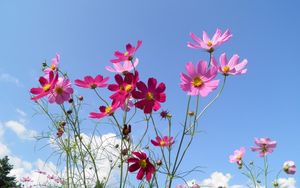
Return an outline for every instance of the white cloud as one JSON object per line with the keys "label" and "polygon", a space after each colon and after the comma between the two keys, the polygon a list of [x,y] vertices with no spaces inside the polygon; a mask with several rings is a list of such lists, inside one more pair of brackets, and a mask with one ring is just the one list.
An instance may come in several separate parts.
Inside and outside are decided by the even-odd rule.
{"label": "white cloud", "polygon": [[215,187],[228,187],[228,183],[232,176],[229,173],[225,174],[224,174],[220,172],[215,172],[211,174],[210,178],[208,178],[202,181],[201,185]]}
{"label": "white cloud", "polygon": [[22,86],[21,83],[18,78],[15,77],[7,73],[0,73],[0,81],[11,83],[12,83],[18,86]]}
{"label": "white cloud", "polygon": [[22,110],[18,108],[17,107],[16,111],[20,116],[25,117],[28,115]]}
{"label": "white cloud", "polygon": [[10,129],[21,139],[31,140],[35,138],[37,136],[37,132],[33,130],[30,130],[26,129],[26,127],[20,122],[12,120],[8,121],[4,123],[5,127]]}
{"label": "white cloud", "polygon": [[277,180],[279,181],[278,182],[281,188],[296,188],[296,180],[293,178],[281,178]]}

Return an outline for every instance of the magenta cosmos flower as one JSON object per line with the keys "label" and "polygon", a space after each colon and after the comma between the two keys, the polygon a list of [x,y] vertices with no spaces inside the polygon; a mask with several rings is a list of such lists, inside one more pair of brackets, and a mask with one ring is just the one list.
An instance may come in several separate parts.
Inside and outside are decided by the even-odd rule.
{"label": "magenta cosmos flower", "polygon": [[52,71],[57,71],[58,66],[60,59],[60,55],[57,53],[55,57],[51,59],[51,63],[50,67],[45,68],[44,71],[47,75],[48,74]]}
{"label": "magenta cosmos flower", "polygon": [[203,39],[201,39],[193,33],[191,31],[190,35],[192,39],[193,39],[195,43],[188,42],[187,46],[190,48],[199,49],[197,48],[203,49],[211,53],[212,52],[214,51],[214,48],[220,45],[229,40],[232,36],[232,35],[228,29],[222,35],[222,31],[219,29],[217,29],[213,37],[211,39],[205,31],[203,31]]}
{"label": "magenta cosmos flower", "polygon": [[78,87],[86,88],[95,89],[99,87],[100,88],[106,87],[107,86],[106,82],[108,81],[109,77],[102,78],[104,77],[102,75],[98,75],[94,78],[91,76],[86,76],[85,75],[84,80],[78,80],[80,79],[75,80],[75,85],[80,86]]}
{"label": "magenta cosmos flower", "polygon": [[136,88],[139,90],[134,90],[132,93],[133,98],[138,99],[139,101],[135,103],[135,106],[143,110],[145,114],[151,114],[153,110],[155,111],[159,110],[161,106],[160,103],[162,103],[166,101],[166,95],[164,92],[166,88],[164,83],[159,83],[157,86],[157,80],[154,78],[149,78],[148,81],[148,85],[141,81],[136,84]]}
{"label": "magenta cosmos flower", "polygon": [[[37,100],[43,97],[48,95],[48,94],[52,92],[58,80],[58,74],[57,74],[52,71],[50,71],[48,75],[44,76],[39,78],[39,80],[41,87],[37,88],[32,88],[30,91],[32,94],[37,95],[31,98],[33,100]],[[46,78],[47,77],[49,78]]]}
{"label": "magenta cosmos flower", "polygon": [[146,175],[146,180],[149,181],[151,180],[152,175],[155,171],[155,169],[154,165],[150,162],[148,157],[147,157],[146,153],[142,152],[131,152],[135,155],[134,156],[129,158],[128,161],[128,163],[133,163],[128,167],[129,172],[134,172],[138,170],[139,170],[136,177],[138,180],[142,180],[145,175]]}
{"label": "magenta cosmos flower", "polygon": [[239,150],[235,150],[233,155],[230,155],[229,158],[230,163],[238,163],[240,166],[243,157],[246,151],[247,150],[243,147],[242,146]]}
{"label": "magenta cosmos flower", "polygon": [[273,141],[269,138],[255,138],[255,144],[259,147],[251,147],[251,150],[255,152],[255,151],[259,151],[259,156],[263,157],[267,155],[268,153],[272,153],[275,148],[276,148],[277,144],[277,142],[275,141]]}
{"label": "magenta cosmos flower", "polygon": [[283,168],[284,172],[286,172],[288,174],[295,174],[296,172],[296,166],[294,161],[286,161],[285,163],[284,161]]}
{"label": "magenta cosmos flower", "polygon": [[137,83],[139,79],[139,75],[137,71],[136,70],[135,74],[131,73],[127,73],[123,78],[120,74],[115,75],[115,78],[116,84],[110,84],[108,87],[109,90],[114,92],[116,92],[109,97],[113,100],[113,103],[117,103],[118,104],[122,107],[123,105],[123,108],[126,101],[129,103],[129,100],[131,96],[132,91],[136,88],[136,83]]}
{"label": "magenta cosmos flower", "polygon": [[74,92],[72,86],[71,88],[71,83],[68,79],[61,77],[59,77],[57,82],[52,92],[48,95],[48,99],[50,103],[53,103],[62,104],[66,101],[68,101],[73,93]]}
{"label": "magenta cosmos flower", "polygon": [[96,118],[100,119],[106,116],[112,115],[114,112],[118,107],[118,105],[116,104],[111,104],[113,105],[104,106],[100,106],[99,111],[101,112],[99,113],[95,112],[91,112],[89,115],[90,118]]}
{"label": "magenta cosmos flower", "polygon": [[158,136],[157,135],[156,140],[151,140],[151,142],[154,146],[158,146],[162,147],[169,146],[173,145],[175,142],[174,140],[173,142],[173,137],[164,136],[163,138],[162,138]]}
{"label": "magenta cosmos flower", "polygon": [[218,67],[218,71],[224,75],[226,76],[229,75],[236,75],[245,74],[247,71],[247,69],[245,68],[248,63],[247,59],[241,60],[243,61],[239,63],[239,57],[237,54],[233,55],[229,61],[228,61],[225,53],[222,53],[219,59],[220,63],[220,67],[213,59],[212,63],[214,67],[215,66]]}
{"label": "magenta cosmos flower", "polygon": [[209,93],[216,89],[219,83],[219,80],[213,80],[217,75],[217,68],[212,66],[209,70],[207,67],[207,62],[205,61],[200,61],[195,67],[191,61],[186,64],[186,68],[187,74],[181,73],[180,74],[181,83],[180,86],[182,90],[188,92],[188,95],[196,96],[197,95],[201,95],[202,97],[206,97]]}
{"label": "magenta cosmos flower", "polygon": [[134,62],[134,63],[129,62],[131,61],[124,61],[123,65],[121,62],[117,63],[115,63],[114,62],[113,67],[109,66],[104,67],[109,71],[114,73],[125,74],[131,71],[138,65],[139,61],[137,58],[136,58]]}
{"label": "magenta cosmos flower", "polygon": [[118,63],[126,61],[132,61],[134,57],[135,52],[136,52],[141,45],[142,43],[143,42],[139,40],[136,47],[132,46],[129,42],[126,46],[126,52],[123,53],[119,51],[117,51],[113,54],[115,55],[117,59],[112,59],[111,62],[114,63]]}

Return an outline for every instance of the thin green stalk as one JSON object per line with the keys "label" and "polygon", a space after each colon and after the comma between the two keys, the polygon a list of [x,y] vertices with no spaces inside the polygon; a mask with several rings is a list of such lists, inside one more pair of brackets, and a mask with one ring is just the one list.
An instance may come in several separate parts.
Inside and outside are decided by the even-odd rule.
{"label": "thin green stalk", "polygon": [[269,187],[268,186],[268,182],[267,178],[268,174],[268,163],[267,156],[265,153],[264,158],[264,170],[265,184],[265,188]]}
{"label": "thin green stalk", "polygon": [[199,101],[199,96],[197,96],[196,101],[195,117],[193,123],[192,128],[193,126],[193,131],[192,129],[190,140],[183,153],[178,163],[177,167],[175,167],[174,175],[176,173],[185,155],[193,140],[195,132],[196,125],[197,121],[196,117],[198,113]]}
{"label": "thin green stalk", "polygon": [[254,185],[254,188],[258,187],[256,186],[257,184],[256,179],[253,174],[251,169],[242,161],[242,165],[247,169],[250,175]]}
{"label": "thin green stalk", "polygon": [[179,158],[180,151],[182,146],[185,135],[185,134],[187,123],[188,116],[190,103],[191,99],[191,95],[190,97],[189,95],[188,100],[186,111],[186,114],[185,118],[183,131],[181,137],[179,144],[178,150],[176,154],[175,160],[172,172],[171,171],[170,178],[169,187],[171,187],[173,179],[175,167],[176,167],[178,158]]}

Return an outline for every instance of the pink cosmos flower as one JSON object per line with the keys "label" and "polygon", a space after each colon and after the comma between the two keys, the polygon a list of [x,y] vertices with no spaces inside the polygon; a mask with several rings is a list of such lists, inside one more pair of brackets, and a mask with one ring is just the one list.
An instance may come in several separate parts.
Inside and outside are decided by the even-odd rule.
{"label": "pink cosmos flower", "polygon": [[40,174],[45,175],[47,174],[47,172],[40,170],[36,170],[35,172]]}
{"label": "pink cosmos flower", "polygon": [[139,62],[138,58],[136,58],[133,64],[129,61],[124,61],[123,65],[121,62],[117,63],[115,63],[114,62],[113,67],[109,66],[104,67],[109,71],[114,73],[125,74],[129,72],[135,68],[138,64]]}
{"label": "pink cosmos flower", "polygon": [[259,156],[262,157],[266,156],[268,153],[272,153],[275,148],[276,148],[277,144],[277,142],[275,141],[273,141],[269,138],[255,138],[255,144],[259,147],[251,147],[251,150],[255,152],[255,151],[259,151]]}
{"label": "pink cosmos flower", "polygon": [[149,182],[151,179],[152,175],[155,171],[155,167],[154,166],[150,161],[145,152],[131,152],[135,155],[128,159],[128,163],[133,163],[128,167],[129,172],[133,172],[139,170],[136,177],[138,180],[142,180],[145,175],[146,175],[146,180]]}
{"label": "pink cosmos flower", "polygon": [[106,116],[112,115],[117,108],[119,107],[118,104],[111,104],[113,105],[105,106],[100,106],[99,111],[101,112],[99,113],[95,112],[91,112],[89,115],[90,118],[96,118],[100,119]]}
{"label": "pink cosmos flower", "polygon": [[33,180],[29,177],[22,177],[20,181],[25,183],[26,182],[33,182]]}
{"label": "pink cosmos flower", "polygon": [[58,66],[60,59],[60,55],[57,53],[55,57],[51,59],[51,63],[50,67],[45,68],[44,71],[45,74],[48,74],[52,71],[57,71]]}
{"label": "pink cosmos flower", "polygon": [[296,166],[294,161],[287,161],[285,162],[284,162],[283,166],[283,170],[288,174],[295,174],[296,172]]}
{"label": "pink cosmos flower", "polygon": [[141,45],[142,43],[143,42],[139,40],[136,47],[132,46],[129,42],[126,46],[126,52],[123,53],[119,51],[116,51],[114,55],[115,55],[117,59],[112,59],[111,62],[113,63],[117,63],[127,61],[132,61],[135,53]]}
{"label": "pink cosmos flower", "polygon": [[97,87],[102,88],[107,86],[106,82],[108,81],[109,77],[102,78],[104,77],[102,75],[98,75],[94,78],[91,76],[86,76],[85,75],[84,80],[78,80],[80,79],[75,80],[75,85],[79,86],[80,87],[85,88],[96,89]]}
{"label": "pink cosmos flower", "polygon": [[[41,77],[39,79],[40,85],[43,87],[37,88],[32,88],[30,91],[32,94],[37,95],[31,98],[33,100],[37,100],[43,97],[48,95],[48,94],[52,92],[58,80],[58,74],[55,74],[52,70],[49,74],[44,77]],[[48,79],[46,78],[45,77],[48,77]]]}
{"label": "pink cosmos flower", "polygon": [[241,164],[242,159],[246,151],[245,147],[241,147],[239,150],[235,150],[233,155],[230,155],[229,158],[230,163],[236,163]]}
{"label": "pink cosmos flower", "polygon": [[136,85],[139,79],[139,75],[137,71],[134,73],[136,74],[130,73],[125,74],[124,78],[119,74],[115,75],[115,78],[116,84],[110,84],[108,87],[109,90],[114,92],[116,92],[109,97],[113,100],[113,103],[116,103],[124,107],[125,102],[128,101],[131,96],[132,91],[136,88]]}
{"label": "pink cosmos flower", "polygon": [[158,146],[162,147],[169,146],[173,145],[175,142],[174,140],[173,142],[173,137],[164,136],[163,138],[162,138],[158,136],[157,135],[156,140],[151,140],[151,142],[154,146]]}
{"label": "pink cosmos flower", "polygon": [[210,39],[208,35],[204,30],[203,33],[203,40],[202,40],[197,36],[193,33],[191,31],[190,35],[192,39],[195,43],[188,42],[187,46],[190,48],[198,49],[199,48],[204,49],[209,52],[212,53],[216,47],[220,45],[229,40],[232,36],[232,35],[228,29],[222,35],[222,31],[219,29],[217,29],[213,37]]}
{"label": "pink cosmos flower", "polygon": [[149,78],[148,81],[148,85],[141,81],[136,84],[136,86],[138,90],[134,90],[132,93],[133,98],[140,100],[135,103],[136,107],[141,109],[145,111],[143,112],[146,114],[152,113],[153,110],[156,111],[160,109],[160,103],[162,103],[166,101],[166,95],[164,92],[166,88],[164,83],[161,82],[157,87],[157,80],[154,78]]}
{"label": "pink cosmos flower", "polygon": [[206,97],[209,93],[216,89],[219,83],[219,80],[213,80],[217,75],[217,68],[212,66],[209,70],[207,67],[207,62],[205,61],[201,61],[195,66],[191,63],[193,62],[188,62],[186,65],[186,70],[188,74],[180,73],[180,77],[181,81],[180,88],[181,86],[182,90],[188,92],[188,95],[196,96],[197,95],[201,95],[202,97]]}
{"label": "pink cosmos flower", "polygon": [[248,63],[247,59],[244,59],[241,63],[237,63],[239,62],[239,57],[237,54],[233,55],[229,61],[228,61],[225,53],[222,53],[219,60],[220,62],[220,66],[219,66],[214,59],[212,62],[213,66],[218,67],[218,71],[224,75],[226,76],[229,75],[236,75],[245,74],[247,71],[247,69],[245,68]]}
{"label": "pink cosmos flower", "polygon": [[50,95],[49,93],[48,99],[50,103],[53,103],[62,104],[70,99],[71,94],[73,94],[73,88],[71,87],[71,83],[68,79],[61,77],[59,77],[57,82],[54,88],[52,93]]}

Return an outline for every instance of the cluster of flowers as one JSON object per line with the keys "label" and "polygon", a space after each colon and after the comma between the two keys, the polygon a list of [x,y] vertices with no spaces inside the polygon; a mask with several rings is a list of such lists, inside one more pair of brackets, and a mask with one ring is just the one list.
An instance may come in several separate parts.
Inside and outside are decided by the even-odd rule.
{"label": "cluster of flowers", "polygon": [[[269,174],[268,167],[267,155],[272,153],[276,147],[277,146],[277,142],[272,140],[269,138],[255,138],[255,142],[256,146],[251,146],[251,151],[255,152],[259,152],[259,156],[265,159],[264,161],[264,165],[265,183],[266,188],[267,186],[267,175]],[[241,147],[239,150],[235,150],[233,155],[229,155],[229,160],[231,163],[235,163],[238,165],[239,169],[243,169],[243,166],[250,174],[250,178],[252,182],[255,187],[260,184],[260,182],[254,171],[255,166],[254,165],[254,161],[250,163],[251,167],[247,166],[247,163],[243,160],[245,155],[246,149],[245,147]],[[280,186],[278,182],[278,178],[281,172],[282,171],[283,171],[288,174],[292,175],[296,173],[296,166],[294,161],[285,161],[282,168],[278,173],[275,180],[274,179],[273,186],[277,188]]]}
{"label": "cluster of flowers", "polygon": [[[138,41],[136,46],[127,43],[125,52],[116,51],[114,54],[115,58],[111,60],[112,66],[105,66],[108,71],[115,73],[114,79],[116,83],[108,83],[109,78],[102,75],[90,76],[86,76],[82,79],[76,79],[74,82],[76,86],[83,88],[94,90],[99,98],[103,101],[104,105],[101,105],[98,112],[90,112],[88,117],[99,119],[113,116],[116,111],[120,109],[126,112],[133,108],[139,109],[146,115],[151,116],[152,112],[161,109],[161,103],[166,102],[166,93],[165,95],[166,85],[162,82],[158,82],[156,78],[149,78],[146,83],[139,79],[139,73],[136,68],[139,63],[139,59],[135,57],[136,51],[142,46],[142,41]],[[187,46],[194,49],[202,49],[210,54],[210,61],[200,60],[196,65],[189,61],[186,65],[186,73],[180,73],[180,88],[190,96],[205,97],[217,88],[220,81],[215,79],[219,72],[224,77],[224,81],[228,75],[239,75],[247,72],[246,66],[248,62],[245,58],[242,62],[237,54],[233,55],[228,61],[226,54],[222,53],[219,58],[219,64],[213,54],[216,48],[231,38],[232,34],[227,30],[222,34],[221,30],[217,30],[211,39],[206,32],[203,32],[203,38],[201,39],[192,33],[190,35],[194,43],[189,42]],[[40,87],[32,88],[30,91],[33,95],[31,99],[37,101],[42,98],[47,98],[50,103],[55,103],[62,106],[64,102],[73,103],[73,95],[74,91],[71,83],[67,76],[60,71],[58,67],[60,60],[60,55],[58,54],[52,60],[50,65],[45,65],[44,70],[44,75],[39,78]],[[148,182],[151,180],[156,170],[155,164],[143,150],[129,152],[131,154],[127,159],[129,172],[133,172],[138,171],[136,178],[140,181],[145,177]],[[167,147],[169,150],[175,141],[171,135],[165,136],[159,136],[156,132],[156,138],[150,141],[155,146],[162,148]],[[177,162],[181,148],[182,143],[188,129],[185,125],[177,153],[173,170],[171,173],[170,166],[167,167],[171,182],[185,153],[183,153],[181,159]],[[107,88],[111,93],[109,102],[102,98],[96,89]],[[131,131],[131,126],[124,123],[122,126],[122,134],[123,138],[127,138]],[[57,138],[61,138],[65,130],[65,122],[58,125],[57,130]],[[165,110],[160,113],[163,118],[170,118],[170,114]],[[199,118],[196,109],[196,114],[186,114],[195,117],[196,122]],[[79,100],[83,100],[83,97],[78,97]],[[66,113],[73,113],[71,111]]]}
{"label": "cluster of flowers", "polygon": [[[61,178],[57,176],[52,174],[48,174],[47,172],[41,170],[37,170],[33,172],[36,173],[40,175],[39,180],[39,182],[37,182],[35,182],[32,178],[28,176],[26,177],[22,177],[20,180],[21,186],[24,187],[28,188],[39,187],[50,187],[53,185],[54,187],[61,186],[64,184],[64,180]],[[40,181],[44,181],[42,182],[40,182]]]}

